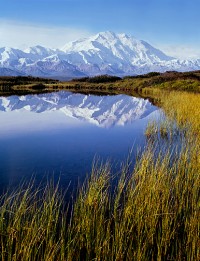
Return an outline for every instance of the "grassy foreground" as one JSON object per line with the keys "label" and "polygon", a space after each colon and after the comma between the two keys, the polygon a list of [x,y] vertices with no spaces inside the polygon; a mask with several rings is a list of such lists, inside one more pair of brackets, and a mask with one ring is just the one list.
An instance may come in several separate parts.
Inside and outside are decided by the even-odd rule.
{"label": "grassy foreground", "polygon": [[[91,175],[79,190],[77,197],[70,212],[63,211],[63,197],[56,186],[49,184],[44,188],[34,190],[32,186],[22,187],[18,190],[2,196],[0,206],[0,260],[4,261],[33,260],[69,260],[97,260],[120,261],[124,260],[147,261],[163,261],[167,260],[182,261],[197,261],[200,255],[200,239],[199,235],[200,223],[200,116],[200,95],[191,93],[175,92],[164,94],[156,89],[144,89],[143,92],[158,99],[168,118],[159,124],[151,123],[147,128],[147,148],[139,157],[135,167],[131,171],[129,162],[124,164],[118,177],[118,184],[113,193],[111,186],[114,177],[110,173],[110,168],[109,164],[93,167]],[[174,146],[178,139],[178,147]]]}

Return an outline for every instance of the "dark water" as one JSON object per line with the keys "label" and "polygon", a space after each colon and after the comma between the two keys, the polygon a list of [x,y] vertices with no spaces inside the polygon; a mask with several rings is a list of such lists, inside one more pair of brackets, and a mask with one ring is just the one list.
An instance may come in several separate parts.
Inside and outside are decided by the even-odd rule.
{"label": "dark water", "polygon": [[144,131],[148,121],[153,118],[158,117],[159,113],[158,108],[154,106],[147,100],[137,98],[124,95],[108,96],[96,96],[92,95],[74,94],[67,91],[48,94],[20,96],[0,97],[0,189],[1,193],[9,186],[16,186],[23,180],[28,180],[34,176],[36,181],[46,180],[46,177],[53,177],[56,181],[59,177],[63,188],[67,187],[69,183],[76,184],[78,179],[82,180],[91,169],[92,163],[95,157],[105,161],[108,159],[112,162],[114,169],[117,169],[122,161],[125,160],[131,148],[133,149],[133,161],[139,147],[142,148],[145,143]]}

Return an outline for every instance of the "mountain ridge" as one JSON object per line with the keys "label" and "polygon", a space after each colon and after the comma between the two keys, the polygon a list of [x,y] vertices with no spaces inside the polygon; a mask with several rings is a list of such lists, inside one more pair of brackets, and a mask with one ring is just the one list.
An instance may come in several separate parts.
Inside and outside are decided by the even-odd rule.
{"label": "mountain ridge", "polygon": [[2,72],[4,71],[9,75],[9,71],[13,75],[15,71],[17,75],[29,75],[43,77],[63,77],[72,78],[88,76],[93,76],[103,74],[108,74],[122,76],[148,73],[152,71],[164,72],[170,70],[185,71],[200,70],[200,59],[192,60],[182,60],[168,56],[160,50],[154,47],[145,41],[136,39],[135,37],[123,33],[118,34],[108,31],[105,32],[101,32],[90,37],[81,39],[67,43],[60,49],[52,49],[37,45],[23,50],[5,47],[0,48],[0,67]]}

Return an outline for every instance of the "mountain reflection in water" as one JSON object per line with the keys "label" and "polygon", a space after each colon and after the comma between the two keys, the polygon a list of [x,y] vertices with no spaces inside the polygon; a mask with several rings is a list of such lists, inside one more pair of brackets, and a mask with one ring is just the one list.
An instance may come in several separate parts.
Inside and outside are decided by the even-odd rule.
{"label": "mountain reflection in water", "polygon": [[90,170],[95,155],[104,160],[109,159],[115,162],[120,162],[126,158],[129,150],[133,147],[133,158],[137,151],[138,147],[142,147],[145,143],[144,131],[147,123],[150,119],[159,115],[159,109],[146,100],[125,95],[105,96],[86,95],[62,91],[53,93],[21,96],[0,97],[0,156],[1,160],[0,169],[0,190],[4,189],[9,184],[17,184],[23,179],[29,179],[33,174],[38,182],[46,176],[61,177],[62,184],[68,184],[70,181],[75,182],[78,178],[82,179]]}

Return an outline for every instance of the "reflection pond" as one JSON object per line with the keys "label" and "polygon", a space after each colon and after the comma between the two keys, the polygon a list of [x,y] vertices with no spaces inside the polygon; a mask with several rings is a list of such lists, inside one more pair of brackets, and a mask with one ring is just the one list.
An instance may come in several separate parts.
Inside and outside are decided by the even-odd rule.
{"label": "reflection pond", "polygon": [[0,190],[1,192],[9,186],[16,186],[23,180],[30,180],[31,176],[35,178],[36,182],[40,182],[48,177],[54,177],[55,181],[59,178],[63,187],[67,187],[69,183],[76,184],[78,179],[83,180],[87,173],[91,171],[92,163],[95,157],[105,161],[109,159],[114,168],[118,168],[120,163],[126,159],[130,149],[133,151],[133,161],[139,148],[142,148],[145,144],[145,140],[144,131],[149,120],[159,116],[160,112],[158,108],[150,103],[147,99],[137,98],[125,95],[99,96],[74,93],[64,92],[59,92],[43,94],[20,96],[0,97]]}

